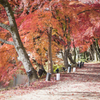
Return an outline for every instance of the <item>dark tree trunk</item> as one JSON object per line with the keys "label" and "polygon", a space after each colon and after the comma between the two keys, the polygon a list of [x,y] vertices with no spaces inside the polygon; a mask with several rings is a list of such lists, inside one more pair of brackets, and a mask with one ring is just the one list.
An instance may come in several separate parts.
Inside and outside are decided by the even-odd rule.
{"label": "dark tree trunk", "polygon": [[67,55],[68,55],[66,47],[64,47],[64,53],[63,57],[64,63],[65,68],[68,68],[68,59]]}
{"label": "dark tree trunk", "polygon": [[84,52],[84,59],[86,59],[86,54],[85,53],[87,52]]}
{"label": "dark tree trunk", "polygon": [[52,31],[52,27],[49,27],[48,32],[48,44],[49,42],[48,47],[48,73],[53,73],[53,69],[52,66],[53,68],[52,61],[52,54],[51,43]]}
{"label": "dark tree trunk", "polygon": [[94,60],[97,61],[97,53],[96,46],[95,42],[93,42],[92,47],[93,48]]}
{"label": "dark tree trunk", "polygon": [[[67,46],[64,47],[64,62],[65,68],[68,68],[68,56],[70,52],[70,44],[71,44],[70,40],[71,42],[70,37],[70,24],[69,26],[70,22],[70,18],[69,17],[65,17],[66,26],[67,27],[63,29],[64,33],[65,38],[66,36],[67,42]],[[66,31],[68,28],[68,33],[66,33]],[[66,20],[67,19],[69,20]],[[72,60],[72,59],[71,58],[71,60]]]}
{"label": "dark tree trunk", "polygon": [[93,45],[90,45],[90,49],[91,59],[94,60],[94,54],[93,56],[94,52],[92,46]]}
{"label": "dark tree trunk", "polygon": [[76,63],[72,58],[72,54],[70,53],[69,52],[68,57],[71,62],[71,63],[76,64]]}
{"label": "dark tree trunk", "polygon": [[74,54],[74,61],[76,64],[76,50],[74,42],[74,39],[73,42],[74,52],[73,50]]}

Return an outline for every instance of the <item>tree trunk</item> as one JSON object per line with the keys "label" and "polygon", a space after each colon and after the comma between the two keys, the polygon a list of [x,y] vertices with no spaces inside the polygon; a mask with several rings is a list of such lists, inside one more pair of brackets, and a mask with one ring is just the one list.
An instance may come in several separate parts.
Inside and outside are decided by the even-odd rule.
{"label": "tree trunk", "polygon": [[97,55],[95,51],[94,54],[94,61],[97,61]]}
{"label": "tree trunk", "polygon": [[73,50],[74,54],[74,62],[76,62],[76,50],[74,42],[74,40],[73,38],[73,42],[74,52]]}
{"label": "tree trunk", "polygon": [[69,52],[68,57],[71,62],[71,63],[76,64],[76,63],[72,58],[72,54],[70,53]]}
{"label": "tree trunk", "polygon": [[76,62],[76,50],[74,48],[74,62]]}
{"label": "tree trunk", "polygon": [[89,57],[91,61],[92,59],[92,58],[90,50],[89,51]]}
{"label": "tree trunk", "polygon": [[49,41],[48,48],[48,73],[53,73],[53,69],[52,66],[53,68],[52,61],[52,54],[51,43],[52,31],[52,27],[49,27],[48,32],[48,43]]}
{"label": "tree trunk", "polygon": [[[68,17],[66,18],[65,16],[66,27],[66,28],[63,29],[64,33],[65,38],[66,36],[67,42],[67,46],[65,46],[64,49],[64,64],[65,68],[68,68],[68,57],[70,50],[70,46],[71,42],[69,41],[71,41],[70,36],[70,24],[69,26],[70,22],[70,18]],[[66,32],[67,28],[68,30],[68,35]],[[67,18],[68,20],[66,21]],[[67,47],[67,50],[66,48]]]}
{"label": "tree trunk", "polygon": [[79,59],[78,58],[78,49],[76,49],[76,63]]}
{"label": "tree trunk", "polygon": [[93,50],[94,54],[93,52],[94,56],[94,60],[97,61],[97,56],[96,45],[94,42],[92,45]]}
{"label": "tree trunk", "polygon": [[0,0],[0,4],[2,4],[3,5],[5,9],[9,20],[10,28],[10,32],[12,36],[14,44],[14,46],[17,52],[19,57],[18,57],[23,64],[26,71],[27,73],[28,71],[29,80],[31,81],[37,78],[37,74],[30,61],[27,53],[26,52],[24,47],[21,41],[17,27],[13,13],[11,8],[10,7],[10,6],[7,0]]}
{"label": "tree trunk", "polygon": [[94,59],[94,57],[93,52],[94,54],[93,50],[92,45],[90,45],[90,50],[91,58],[92,62]]}
{"label": "tree trunk", "polygon": [[97,46],[96,44],[97,48],[97,52],[99,53],[97,53],[98,57],[98,60],[100,60],[100,49],[98,43],[98,39],[96,39],[96,42]]}
{"label": "tree trunk", "polygon": [[67,54],[67,50],[65,46],[64,48],[64,53],[63,57],[64,63],[65,68],[68,68],[68,61]]}
{"label": "tree trunk", "polygon": [[87,59],[88,58],[87,54],[87,51],[85,51],[84,54],[84,58]]}
{"label": "tree trunk", "polygon": [[95,51],[97,56],[97,60],[99,60],[99,54],[100,56],[98,45],[98,40],[96,38],[94,43],[93,41],[94,48],[95,46]]}

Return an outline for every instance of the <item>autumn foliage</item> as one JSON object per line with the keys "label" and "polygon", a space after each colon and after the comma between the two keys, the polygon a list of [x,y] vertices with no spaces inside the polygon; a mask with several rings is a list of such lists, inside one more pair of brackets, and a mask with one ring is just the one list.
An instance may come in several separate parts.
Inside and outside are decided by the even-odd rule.
{"label": "autumn foliage", "polygon": [[[74,0],[71,1],[67,0],[16,0],[8,0],[13,10],[17,25],[20,36],[26,50],[30,55],[30,59],[34,67],[33,61],[33,57],[38,63],[40,63],[44,64],[47,59],[48,59],[47,55],[48,49],[48,28],[51,27],[53,28],[52,33],[52,47],[53,61],[55,61],[58,59],[56,55],[62,49],[63,51],[63,47],[67,45],[68,40],[72,41],[71,42],[71,48],[73,48],[73,41],[71,40],[75,39],[74,40],[75,47],[79,47],[81,52],[87,51],[87,50],[94,40],[94,38],[98,38],[98,43],[100,46],[100,36],[99,32],[100,28],[100,6],[99,2],[94,2],[94,4],[88,3],[87,4]],[[22,63],[17,60],[17,56],[18,56],[14,48],[14,46],[10,45],[0,42],[1,43],[0,50],[0,82],[4,82],[6,86],[9,82],[9,80],[13,78],[13,75],[19,70],[17,69],[21,69]],[[3,23],[9,25],[9,22],[5,11],[2,5],[0,5],[0,23]],[[7,31],[3,29],[0,26],[0,38],[1,38],[8,41],[12,41],[11,34]],[[70,33],[69,35],[68,28],[70,25]],[[70,23],[68,23],[68,18],[70,19]]]}

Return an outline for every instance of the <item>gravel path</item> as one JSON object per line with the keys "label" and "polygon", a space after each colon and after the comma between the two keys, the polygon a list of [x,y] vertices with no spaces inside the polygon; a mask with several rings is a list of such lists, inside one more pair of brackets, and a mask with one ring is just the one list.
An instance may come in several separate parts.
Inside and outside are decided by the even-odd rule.
{"label": "gravel path", "polygon": [[68,73],[61,73],[61,80],[56,83],[58,84],[54,85],[40,89],[36,90],[32,90],[31,93],[29,93],[25,95],[18,96],[14,96],[10,98],[6,99],[7,100],[100,100],[100,64],[85,64],[85,66],[79,69],[79,67],[76,72]]}

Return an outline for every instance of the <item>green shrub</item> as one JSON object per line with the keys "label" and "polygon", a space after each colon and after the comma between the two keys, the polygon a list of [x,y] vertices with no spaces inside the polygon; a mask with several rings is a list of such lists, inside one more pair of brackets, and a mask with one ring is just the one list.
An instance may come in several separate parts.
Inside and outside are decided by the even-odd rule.
{"label": "green shrub", "polygon": [[53,72],[56,73],[56,69],[58,68],[60,73],[62,70],[63,65],[59,65],[55,64],[54,66],[53,64]]}

